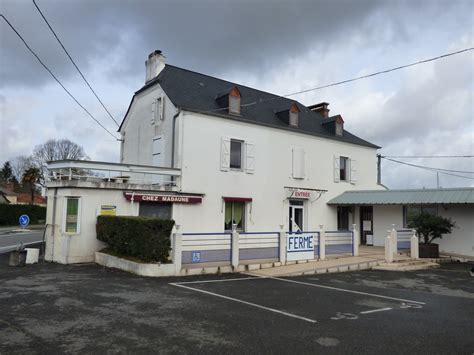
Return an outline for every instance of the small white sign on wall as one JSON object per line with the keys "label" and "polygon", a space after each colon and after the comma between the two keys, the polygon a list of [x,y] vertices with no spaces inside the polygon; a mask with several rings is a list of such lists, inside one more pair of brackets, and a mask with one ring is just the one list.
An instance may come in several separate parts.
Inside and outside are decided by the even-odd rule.
{"label": "small white sign on wall", "polygon": [[287,253],[286,260],[291,261],[303,260],[314,259],[314,235],[309,233],[291,233],[287,235]]}

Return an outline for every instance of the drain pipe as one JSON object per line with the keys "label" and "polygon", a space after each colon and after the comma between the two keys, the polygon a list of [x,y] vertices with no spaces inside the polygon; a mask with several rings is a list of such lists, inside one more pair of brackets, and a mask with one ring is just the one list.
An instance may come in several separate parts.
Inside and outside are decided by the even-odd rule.
{"label": "drain pipe", "polygon": [[[54,248],[55,242],[56,216],[57,195],[57,193],[58,187],[57,189],[57,186],[54,190],[53,203],[52,222],[52,230],[51,234],[52,240],[52,250],[51,261],[55,262],[54,261]],[[45,252],[45,258],[46,256],[46,250]]]}
{"label": "drain pipe", "polygon": [[[181,109],[179,106],[177,112],[173,117],[172,130],[172,140],[171,159],[171,168],[174,168],[175,162],[175,154],[176,128],[176,124],[177,118],[180,114],[181,113]],[[170,180],[174,182],[176,176],[172,176]]]}

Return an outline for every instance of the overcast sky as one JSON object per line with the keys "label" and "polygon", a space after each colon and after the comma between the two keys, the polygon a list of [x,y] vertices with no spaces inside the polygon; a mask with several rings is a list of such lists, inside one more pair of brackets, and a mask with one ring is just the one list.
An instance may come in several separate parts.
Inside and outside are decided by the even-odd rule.
{"label": "overcast sky", "polygon": [[[231,0],[199,1],[37,0],[38,4],[64,44],[106,105],[118,120],[122,119],[134,92],[144,84],[145,72],[144,61],[151,50],[162,49],[168,63],[282,95],[474,46],[473,2],[452,0],[382,1],[280,1],[247,1]],[[297,100],[307,105],[323,101],[330,102],[331,114],[342,114],[347,130],[383,147],[379,152],[384,155],[474,155],[474,55],[470,52],[357,82],[295,96]],[[0,18],[0,163],[19,155],[30,154],[34,146],[52,138],[68,138],[82,145],[93,160],[118,161],[119,145],[79,108],[39,64],[5,23]],[[7,17],[36,52],[74,95],[113,133],[117,128],[85,85],[48,29],[30,0],[0,0],[0,12]],[[392,188],[436,187],[436,173],[387,162],[383,162],[383,183]],[[409,163],[462,171],[474,171],[474,159],[409,159]],[[474,180],[440,174],[440,186],[474,186]]]}

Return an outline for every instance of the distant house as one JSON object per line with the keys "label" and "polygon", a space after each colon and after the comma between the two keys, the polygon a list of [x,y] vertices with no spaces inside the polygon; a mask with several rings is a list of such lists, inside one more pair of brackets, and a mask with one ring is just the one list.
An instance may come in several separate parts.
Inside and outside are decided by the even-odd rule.
{"label": "distant house", "polygon": [[[31,194],[29,193],[17,193],[16,200],[16,204],[31,204]],[[39,194],[35,194],[33,204],[41,206],[46,206],[47,204],[47,199]]]}
{"label": "distant house", "polygon": [[9,189],[1,187],[0,188],[0,203],[7,203],[16,204],[17,202],[17,194]]}

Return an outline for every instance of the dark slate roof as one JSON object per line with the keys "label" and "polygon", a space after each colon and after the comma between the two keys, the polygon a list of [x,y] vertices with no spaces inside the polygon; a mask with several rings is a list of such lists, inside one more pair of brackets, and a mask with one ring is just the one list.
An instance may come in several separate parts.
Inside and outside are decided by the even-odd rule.
{"label": "dark slate roof", "polygon": [[464,187],[466,188],[419,189],[395,190],[371,190],[347,191],[327,202],[330,205],[386,205],[391,204],[398,205],[421,204],[474,204],[474,188]]}
{"label": "dark slate roof", "polygon": [[[381,148],[356,136],[345,130],[342,137],[336,136],[321,125],[326,121],[322,116],[296,101],[252,88],[170,65],[166,65],[159,75],[135,93],[135,95],[159,83],[173,104],[181,109],[208,114],[230,119],[299,132],[374,148]],[[223,94],[230,91],[236,85],[241,93],[241,116],[230,115],[215,99]],[[288,110],[295,101],[299,109],[299,127],[290,127],[277,116],[276,112]],[[252,103],[257,101],[263,101],[256,104],[244,106],[248,103]]]}

